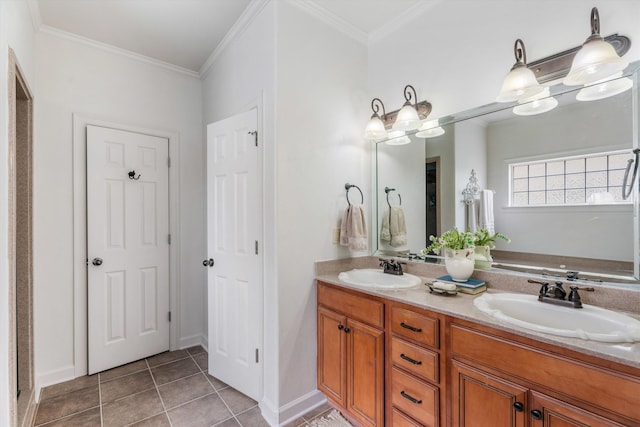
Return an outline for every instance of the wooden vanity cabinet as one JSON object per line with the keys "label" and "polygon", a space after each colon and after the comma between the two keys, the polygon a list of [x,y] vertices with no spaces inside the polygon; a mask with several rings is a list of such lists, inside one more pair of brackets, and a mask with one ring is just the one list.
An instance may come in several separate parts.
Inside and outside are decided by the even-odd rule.
{"label": "wooden vanity cabinet", "polygon": [[317,313],[318,341],[317,379],[318,389],[325,393],[347,418],[362,426],[384,426],[384,302],[371,297],[344,290],[322,282],[318,282],[318,309]]}
{"label": "wooden vanity cabinet", "polygon": [[440,379],[447,376],[441,374],[440,337],[444,323],[441,316],[422,309],[390,301],[387,305],[389,334],[387,348],[387,426],[420,426],[429,427],[440,426],[445,400]]}
{"label": "wooden vanity cabinet", "polygon": [[451,366],[451,410],[452,426],[529,427],[640,426],[640,377],[629,368],[622,372],[611,368],[614,364],[584,355],[572,354],[568,350],[509,334],[505,332],[454,319],[449,327]]}

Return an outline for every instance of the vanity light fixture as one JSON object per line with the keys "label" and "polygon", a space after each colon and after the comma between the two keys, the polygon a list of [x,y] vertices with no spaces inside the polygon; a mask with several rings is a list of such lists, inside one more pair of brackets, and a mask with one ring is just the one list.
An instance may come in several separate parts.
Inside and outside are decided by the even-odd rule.
{"label": "vanity light fixture", "polygon": [[411,143],[410,138],[406,135],[405,131],[399,131],[393,130],[388,133],[388,139],[384,142],[388,145],[405,145]]}
{"label": "vanity light fixture", "polygon": [[[417,97],[415,89],[411,85],[407,85],[404,90],[405,103],[398,113],[395,122],[392,126],[393,130],[408,131],[415,130],[421,125],[421,121],[418,115]],[[411,92],[411,91],[413,91],[413,97]],[[411,101],[413,98],[413,105]]]}
{"label": "vanity light fixture", "polygon": [[436,120],[431,120],[423,122],[415,136],[421,138],[431,138],[439,136],[444,134],[445,130],[439,125],[439,119],[434,119]]}
{"label": "vanity light fixture", "polygon": [[550,88],[546,87],[542,92],[530,98],[524,99],[518,102],[520,105],[515,106],[512,111],[515,115],[527,116],[541,114],[552,110],[558,106],[558,100],[550,96]]}
{"label": "vanity light fixture", "polygon": [[[390,139],[399,138],[397,134],[394,136],[387,130],[401,131],[403,136],[407,131],[412,131],[419,128],[423,121],[428,117],[432,110],[431,104],[427,101],[416,102],[417,97],[415,89],[411,85],[407,85],[404,90],[404,94],[406,102],[401,109],[386,113],[383,102],[378,98],[374,98],[371,102],[371,106],[373,114],[366,126],[364,134],[364,138],[369,141],[378,142],[388,138]],[[410,143],[408,136],[406,139],[402,138],[403,143]],[[378,114],[382,108],[382,115]],[[395,145],[400,145],[397,140]],[[389,144],[394,146],[394,141]],[[414,103],[410,103],[413,99]]]}
{"label": "vanity light fixture", "polygon": [[516,61],[509,73],[505,78],[501,89],[496,99],[497,102],[511,102],[533,97],[543,91],[543,87],[537,82],[534,72],[527,68],[526,59],[526,52],[524,44],[521,39],[517,39],[514,45],[514,53]]}
{"label": "vanity light fixture", "polygon": [[366,126],[364,134],[364,139],[372,141],[379,141],[385,139],[387,136],[387,132],[385,128],[385,124],[379,115],[380,108],[382,108],[382,119],[386,116],[383,102],[378,98],[374,98],[371,102],[371,107],[373,111],[373,114],[370,119]]}
{"label": "vanity light fixture", "polygon": [[573,59],[570,71],[563,81],[564,85],[588,85],[607,78],[615,74],[624,70],[627,66],[628,62],[620,57],[612,45],[603,39],[600,33],[600,20],[597,7],[593,7],[591,11],[591,33]]}

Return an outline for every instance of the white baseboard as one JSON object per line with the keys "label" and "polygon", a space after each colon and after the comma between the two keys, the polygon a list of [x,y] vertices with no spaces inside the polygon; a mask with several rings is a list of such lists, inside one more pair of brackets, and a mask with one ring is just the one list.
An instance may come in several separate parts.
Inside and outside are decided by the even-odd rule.
{"label": "white baseboard", "polygon": [[39,402],[41,389],[48,386],[60,383],[66,381],[71,380],[75,378],[75,365],[69,365],[69,366],[52,371],[40,374],[36,374],[35,383],[35,396],[36,402]]}
{"label": "white baseboard", "polygon": [[273,403],[263,398],[261,402],[259,402],[259,406],[260,410],[262,416],[269,425],[273,427],[275,426],[279,426],[279,412],[277,406],[273,405]]}
{"label": "white baseboard", "polygon": [[274,425],[285,425],[289,423],[323,404],[327,401],[326,396],[318,390],[315,390],[279,408],[279,417],[280,423]]}
{"label": "white baseboard", "polygon": [[194,335],[186,337],[181,337],[179,340],[178,349],[183,349],[195,346],[201,345],[206,349],[208,348],[207,344],[208,344],[205,336],[201,334],[196,334],[198,335]]}

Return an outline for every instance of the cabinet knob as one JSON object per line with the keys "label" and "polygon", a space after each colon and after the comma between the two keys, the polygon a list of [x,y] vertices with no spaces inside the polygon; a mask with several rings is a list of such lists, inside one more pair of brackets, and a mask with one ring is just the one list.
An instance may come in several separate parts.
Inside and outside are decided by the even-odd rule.
{"label": "cabinet knob", "polygon": [[536,409],[531,411],[531,414],[534,419],[538,420],[542,419],[542,413],[541,411]]}
{"label": "cabinet knob", "polygon": [[350,328],[346,327],[344,330],[345,333],[349,333],[350,332]]}
{"label": "cabinet knob", "polygon": [[345,327],[341,324],[338,325],[338,330],[341,330]]}
{"label": "cabinet knob", "polygon": [[524,408],[524,404],[521,402],[516,401],[513,405],[514,409],[518,412],[523,412]]}

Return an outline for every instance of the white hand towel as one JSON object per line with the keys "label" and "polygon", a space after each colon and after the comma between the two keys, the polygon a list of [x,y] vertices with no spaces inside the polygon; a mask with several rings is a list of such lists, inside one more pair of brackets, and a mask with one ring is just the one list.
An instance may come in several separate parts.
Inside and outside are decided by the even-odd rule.
{"label": "white hand towel", "polygon": [[348,246],[350,250],[361,251],[367,250],[368,242],[367,231],[363,207],[360,205],[349,205],[344,214],[341,226],[340,243],[343,246]]}
{"label": "white hand towel", "polygon": [[403,209],[400,207],[395,206],[390,208],[389,221],[389,229],[391,237],[390,242],[391,247],[398,247],[403,246],[407,244],[407,237],[405,217]]}
{"label": "white hand towel", "polygon": [[493,202],[493,190],[481,190],[480,197],[481,202],[480,207],[479,226],[488,230],[489,234],[492,235],[495,233],[494,213]]}
{"label": "white hand towel", "polygon": [[390,242],[391,240],[389,216],[389,211],[387,210],[384,214],[381,225],[380,236],[380,240],[383,241]]}
{"label": "white hand towel", "polygon": [[477,215],[478,217],[477,208],[477,204],[475,200],[474,200],[469,203],[465,203],[466,211],[466,222],[467,220],[466,226],[467,230],[473,233],[477,232]]}

